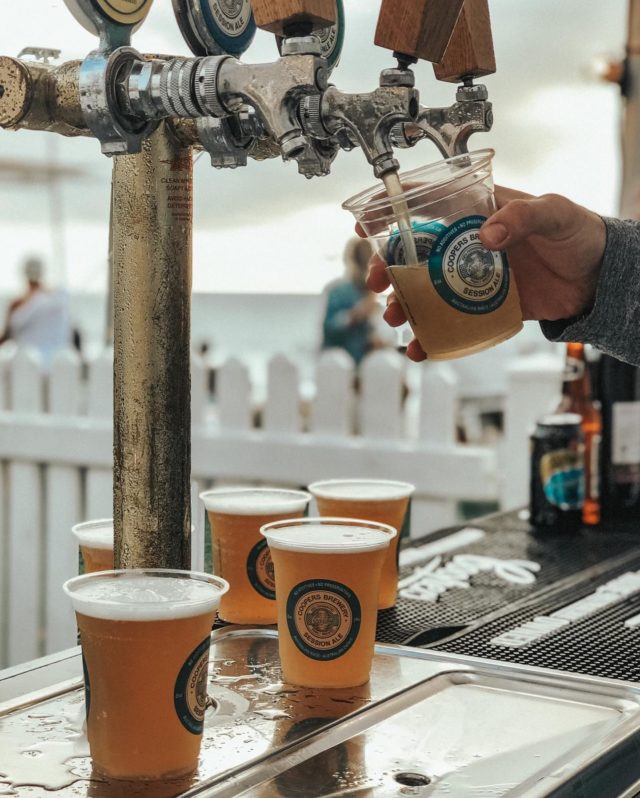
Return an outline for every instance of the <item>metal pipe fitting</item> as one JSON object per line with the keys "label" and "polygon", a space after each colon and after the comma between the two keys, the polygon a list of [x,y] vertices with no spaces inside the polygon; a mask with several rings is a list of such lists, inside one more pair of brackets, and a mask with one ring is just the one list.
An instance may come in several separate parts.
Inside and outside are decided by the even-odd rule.
{"label": "metal pipe fitting", "polygon": [[0,128],[44,130],[67,136],[91,135],[85,122],[80,103],[79,81],[80,61],[73,61],[58,66],[0,56]]}
{"label": "metal pipe fitting", "polygon": [[370,94],[346,94],[333,87],[329,87],[322,96],[320,107],[320,121],[323,129],[330,135],[338,134],[342,129],[347,128],[360,145],[368,160],[372,164],[376,177],[380,178],[390,171],[395,171],[400,167],[393,155],[392,130],[398,123],[415,121],[419,112],[419,94],[411,85],[382,85]]}

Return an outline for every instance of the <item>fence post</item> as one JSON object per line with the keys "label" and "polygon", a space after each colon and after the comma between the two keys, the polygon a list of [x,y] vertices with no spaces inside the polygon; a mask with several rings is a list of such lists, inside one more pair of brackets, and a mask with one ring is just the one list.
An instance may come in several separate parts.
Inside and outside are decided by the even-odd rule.
{"label": "fence post", "polygon": [[[74,645],[76,640],[76,626],[71,604],[63,593],[61,586],[63,581],[75,575],[78,569],[78,546],[71,534],[71,526],[80,519],[81,495],[80,473],[78,467],[50,465],[46,468],[47,483],[45,521],[46,553],[45,653],[52,653]],[[61,353],[55,357],[50,378],[49,411],[51,415],[77,417],[79,412],[79,400],[81,385],[81,365],[79,354],[70,350]]]}
{"label": "fence post", "polygon": [[[90,363],[89,372],[89,390],[87,414],[89,418],[102,419],[107,419],[111,422],[113,418],[113,353],[108,348]],[[86,482],[86,503],[85,510],[86,520],[113,517],[113,469],[95,468],[90,468],[87,473]]]}
{"label": "fence post", "polygon": [[285,355],[275,355],[268,364],[267,395],[263,425],[266,431],[283,434],[294,434],[300,431],[301,424],[300,411],[299,376],[297,367]]}
{"label": "fence post", "polygon": [[549,353],[541,353],[517,359],[508,367],[508,391],[505,404],[505,427],[500,460],[500,495],[502,508],[508,510],[528,503],[529,490],[529,437],[538,418],[554,410],[560,401],[563,363],[557,356]]}
{"label": "fence post", "polygon": [[[13,461],[8,467],[8,611],[7,653],[9,665],[27,661],[42,655],[41,640],[44,603],[44,593],[41,581],[41,566],[45,544],[41,510],[43,503],[41,470],[38,464]],[[43,408],[43,384],[40,360],[36,352],[25,349],[18,349],[10,365],[10,406],[13,411],[22,414],[40,414]]]}
{"label": "fence post", "polygon": [[[8,537],[9,533],[8,520],[8,492],[5,488],[8,484],[8,464],[0,460],[0,597],[7,595],[5,587],[8,583],[9,567]],[[0,346],[0,411],[9,409],[9,382],[8,377],[10,365],[15,352],[15,345],[12,341]],[[7,635],[7,628],[8,620],[6,607],[4,610],[0,609],[0,669],[6,665]]]}
{"label": "fence post", "polygon": [[193,428],[204,424],[206,420],[206,415],[209,398],[208,393],[208,371],[204,358],[198,355],[192,355],[191,362],[191,423]]}
{"label": "fence post", "polygon": [[436,363],[424,369],[421,382],[421,393],[419,435],[420,439],[432,443],[439,443],[447,445],[455,445],[457,437],[456,428],[458,390],[458,379],[454,369],[447,363]]}
{"label": "fence post", "polygon": [[235,358],[230,358],[220,368],[218,376],[218,408],[221,430],[241,431],[248,430],[252,427],[252,408],[251,385],[247,367]]}
{"label": "fence post", "polygon": [[360,428],[363,436],[370,438],[398,439],[404,437],[402,407],[404,379],[404,359],[396,350],[381,350],[368,355],[363,362],[360,369],[361,381],[361,397],[359,407]]}
{"label": "fence post", "polygon": [[[456,421],[458,401],[458,379],[452,367],[445,363],[434,363],[423,369],[420,385],[420,408],[418,430],[419,440],[426,444],[454,448],[457,444]],[[458,510],[457,501],[450,499],[438,499],[434,497],[416,495],[412,503],[412,531],[419,535],[423,530],[434,530],[455,523],[458,519]]]}
{"label": "fence post", "polygon": [[191,547],[191,569],[199,572],[203,572],[205,567],[205,534],[204,511],[202,503],[199,498],[201,487],[197,481],[191,481],[191,510],[192,524]]}
{"label": "fence post", "polygon": [[345,436],[353,434],[354,376],[354,362],[346,352],[340,349],[330,349],[323,352],[320,356],[316,370],[316,394],[312,407],[310,422],[310,430],[315,434],[331,436]]}

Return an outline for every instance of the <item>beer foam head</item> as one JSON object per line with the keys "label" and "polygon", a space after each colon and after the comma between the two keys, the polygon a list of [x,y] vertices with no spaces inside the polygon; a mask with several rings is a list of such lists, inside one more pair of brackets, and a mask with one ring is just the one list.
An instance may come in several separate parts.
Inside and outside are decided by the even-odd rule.
{"label": "beer foam head", "polygon": [[307,492],[281,489],[261,488],[239,488],[221,488],[201,493],[200,497],[208,511],[224,514],[237,515],[275,515],[289,513],[302,512],[312,497]]}
{"label": "beer foam head", "polygon": [[260,532],[266,537],[270,548],[274,548],[307,553],[332,554],[351,554],[387,548],[391,540],[397,533],[393,527],[364,520],[329,518],[313,518],[287,522],[277,522],[263,526]]}
{"label": "beer foam head", "polygon": [[404,499],[411,496],[415,489],[412,484],[404,482],[378,479],[338,479],[315,482],[309,485],[309,491],[317,498],[347,501],[388,501]]}
{"label": "beer foam head", "polygon": [[121,621],[146,621],[169,620],[211,613],[218,607],[220,598],[228,589],[228,583],[221,579],[207,574],[170,570],[123,570],[95,573],[73,578],[63,585],[63,589],[71,599],[75,611],[91,617]]}
{"label": "beer foam head", "polygon": [[110,550],[114,547],[113,519],[101,519],[78,524],[72,527],[72,531],[81,546],[85,546],[96,549]]}

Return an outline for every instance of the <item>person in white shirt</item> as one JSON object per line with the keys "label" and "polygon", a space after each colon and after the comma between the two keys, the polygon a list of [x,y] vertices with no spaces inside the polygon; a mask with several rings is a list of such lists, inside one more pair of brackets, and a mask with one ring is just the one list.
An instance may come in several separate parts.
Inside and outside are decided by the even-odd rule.
{"label": "person in white shirt", "polygon": [[31,256],[24,261],[23,272],[28,284],[25,293],[13,300],[9,305],[4,332],[0,338],[0,344],[10,339],[20,347],[34,348],[40,355],[44,370],[49,370],[55,355],[59,350],[69,347],[71,340],[71,332],[68,293],[63,290],[48,290],[43,285],[43,262],[39,257]]}

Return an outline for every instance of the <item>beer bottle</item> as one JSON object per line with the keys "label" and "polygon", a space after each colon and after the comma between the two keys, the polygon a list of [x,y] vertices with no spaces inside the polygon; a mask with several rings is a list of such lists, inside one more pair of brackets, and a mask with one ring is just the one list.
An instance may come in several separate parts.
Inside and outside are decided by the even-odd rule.
{"label": "beer bottle", "polygon": [[640,372],[638,368],[622,362],[608,355],[602,355],[600,369],[600,392],[602,404],[603,430],[601,469],[602,482],[601,489],[602,512],[604,518],[640,518]]}
{"label": "beer bottle", "polygon": [[563,382],[563,395],[557,413],[573,413],[581,415],[585,449],[585,496],[582,521],[588,525],[597,525],[600,520],[600,452],[602,429],[602,420],[599,403],[594,400],[590,370],[587,361],[584,343],[567,343],[566,359]]}

